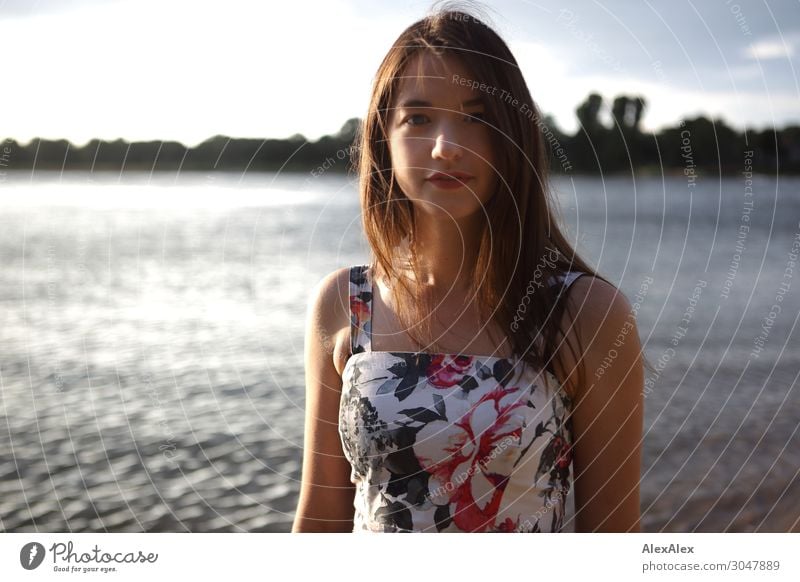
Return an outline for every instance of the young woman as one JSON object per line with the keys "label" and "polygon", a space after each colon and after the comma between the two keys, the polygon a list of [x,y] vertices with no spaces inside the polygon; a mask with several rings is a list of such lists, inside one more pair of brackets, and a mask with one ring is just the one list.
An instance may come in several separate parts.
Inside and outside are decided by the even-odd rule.
{"label": "young woman", "polygon": [[575,531],[639,532],[639,495],[643,370],[638,334],[630,305],[622,293],[577,256],[556,223],[548,190],[548,146],[543,137],[541,118],[514,58],[501,38],[481,21],[464,11],[444,10],[416,22],[399,36],[377,71],[369,112],[361,127],[357,151],[364,230],[373,252],[370,264],[336,270],[318,283],[309,305],[305,348],[307,399],[302,485],[293,531],[557,532],[564,526],[565,501],[574,473]]}

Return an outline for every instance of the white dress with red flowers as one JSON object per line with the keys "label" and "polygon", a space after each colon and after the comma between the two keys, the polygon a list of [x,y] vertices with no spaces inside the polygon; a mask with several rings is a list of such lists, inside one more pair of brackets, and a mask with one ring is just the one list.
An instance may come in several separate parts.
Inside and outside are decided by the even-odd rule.
{"label": "white dress with red flowers", "polygon": [[[571,402],[552,373],[533,370],[530,364],[511,358],[406,352],[376,352],[371,350],[372,285],[368,265],[350,268],[351,353],[344,370],[338,425],[344,453],[352,467],[351,480],[356,487],[353,532],[559,532],[562,527],[566,498],[571,486],[572,435],[570,418]],[[554,282],[569,286],[582,272],[571,272]]]}

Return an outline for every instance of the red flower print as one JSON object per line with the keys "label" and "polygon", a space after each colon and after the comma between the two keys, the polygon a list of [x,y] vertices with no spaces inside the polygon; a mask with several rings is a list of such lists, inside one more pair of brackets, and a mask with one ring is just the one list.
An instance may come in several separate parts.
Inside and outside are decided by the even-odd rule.
{"label": "red flower print", "polygon": [[[500,507],[501,500],[517,456],[524,423],[524,411],[516,412],[520,408],[524,408],[527,404],[514,396],[518,388],[499,385],[473,405],[455,422],[439,421],[430,422],[418,432],[414,450],[421,466],[431,475],[428,486],[432,501],[437,504],[447,503],[456,505],[450,508],[454,523],[463,531],[479,532],[491,529]],[[508,396],[511,402],[501,402]]]}
{"label": "red flower print", "polygon": [[357,295],[350,295],[350,304],[351,312],[355,317],[356,321],[354,322],[358,328],[362,328],[363,322],[370,318],[370,309],[368,304]]}
{"label": "red flower print", "polygon": [[519,526],[519,518],[515,521],[510,517],[506,517],[505,520],[496,525],[492,532],[501,533],[507,533],[514,532]]}
{"label": "red flower print", "polygon": [[550,445],[553,449],[555,456],[555,462],[558,468],[563,469],[569,467],[572,459],[572,448],[561,435],[556,435],[552,440]]}
{"label": "red flower print", "polygon": [[472,365],[473,357],[469,356],[455,356],[439,354],[433,357],[429,365],[426,370],[426,375],[430,384],[437,388],[449,388],[460,383]]}

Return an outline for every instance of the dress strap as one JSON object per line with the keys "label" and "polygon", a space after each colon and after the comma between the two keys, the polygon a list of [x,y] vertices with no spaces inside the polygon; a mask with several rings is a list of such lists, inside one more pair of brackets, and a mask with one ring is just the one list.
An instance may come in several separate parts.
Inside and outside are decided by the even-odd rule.
{"label": "dress strap", "polygon": [[561,284],[562,287],[559,293],[565,293],[576,279],[582,275],[586,275],[587,273],[580,271],[569,271],[565,273],[560,273],[555,276],[550,276],[548,280],[549,285],[554,285]]}
{"label": "dress strap", "polygon": [[352,354],[371,351],[371,322],[373,289],[368,265],[358,265],[350,267],[349,288],[350,316],[350,349]]}
{"label": "dress strap", "polygon": [[[558,298],[562,297],[568,290],[574,281],[583,275],[588,275],[588,273],[581,271],[570,271],[558,273],[557,275],[551,275],[548,279],[548,286],[555,286],[560,284],[560,288],[558,291]],[[544,367],[555,379],[556,373],[554,367],[552,357]]]}

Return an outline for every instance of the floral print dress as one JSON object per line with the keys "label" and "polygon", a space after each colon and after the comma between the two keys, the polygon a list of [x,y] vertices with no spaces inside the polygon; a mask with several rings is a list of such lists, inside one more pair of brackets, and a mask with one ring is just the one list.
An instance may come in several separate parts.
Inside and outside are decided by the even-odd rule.
{"label": "floral print dress", "polygon": [[[566,498],[571,484],[572,438],[569,399],[552,373],[533,370],[530,365],[514,358],[404,352],[376,352],[371,350],[372,282],[367,264],[350,268],[351,354],[344,369],[338,426],[344,453],[351,465],[351,482],[356,486],[353,532],[558,532],[562,528]],[[568,286],[583,273],[571,271],[556,281]]]}

